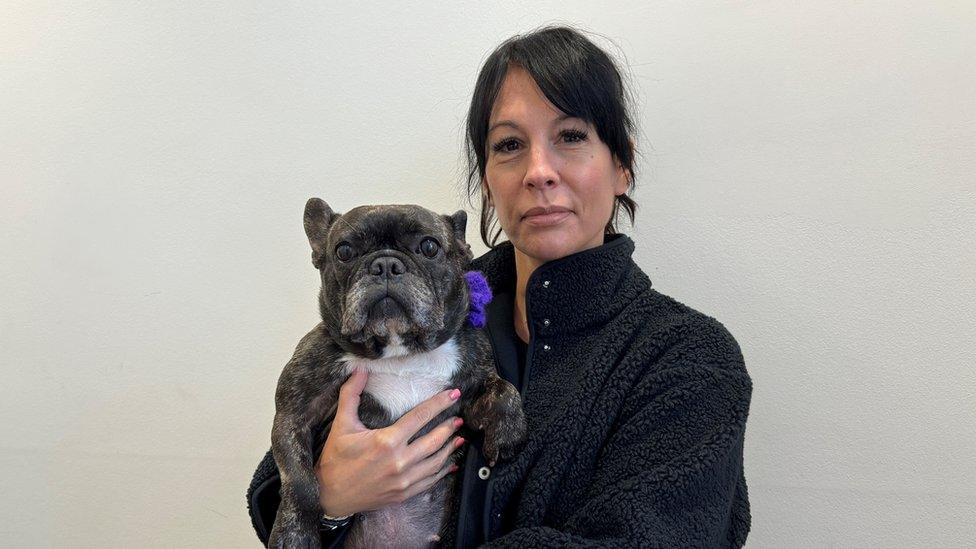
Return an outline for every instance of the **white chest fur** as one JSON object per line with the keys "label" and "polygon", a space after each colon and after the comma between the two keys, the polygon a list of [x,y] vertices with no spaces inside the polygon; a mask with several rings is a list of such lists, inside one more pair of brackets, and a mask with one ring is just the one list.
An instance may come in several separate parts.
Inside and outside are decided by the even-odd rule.
{"label": "white chest fur", "polygon": [[346,353],[339,359],[345,363],[346,373],[350,373],[356,368],[364,368],[369,374],[364,391],[369,393],[396,419],[415,406],[440,391],[446,389],[451,378],[460,366],[460,356],[456,341],[452,338],[440,346],[428,352],[406,355],[401,347],[397,345],[387,347],[383,358],[375,359],[367,359]]}

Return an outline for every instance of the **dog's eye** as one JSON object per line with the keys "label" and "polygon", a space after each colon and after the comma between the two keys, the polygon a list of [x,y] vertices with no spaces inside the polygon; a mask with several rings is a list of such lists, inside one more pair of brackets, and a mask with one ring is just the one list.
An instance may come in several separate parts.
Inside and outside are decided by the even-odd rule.
{"label": "dog's eye", "polygon": [[429,237],[420,242],[420,250],[426,257],[431,258],[436,256],[440,247],[439,243],[434,239]]}
{"label": "dog's eye", "polygon": [[352,246],[345,242],[340,242],[335,249],[335,253],[339,260],[343,261],[347,261],[353,258],[355,254]]}

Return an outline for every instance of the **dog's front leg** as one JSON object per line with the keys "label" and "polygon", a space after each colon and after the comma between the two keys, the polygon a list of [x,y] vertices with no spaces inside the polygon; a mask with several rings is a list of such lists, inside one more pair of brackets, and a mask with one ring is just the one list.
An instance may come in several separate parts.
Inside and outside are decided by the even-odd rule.
{"label": "dog's front leg", "polygon": [[524,441],[527,428],[519,391],[510,383],[492,372],[485,383],[484,392],[468,407],[466,421],[477,429],[485,431],[484,451],[490,465],[494,466],[499,459],[507,460],[512,457]]}
{"label": "dog's front leg", "polygon": [[297,426],[293,420],[276,417],[272,434],[272,451],[279,468],[281,483],[281,501],[267,547],[277,549],[299,548],[304,549],[319,549],[321,545],[318,528],[321,507],[319,497],[318,481],[313,468],[314,461],[311,448],[312,444],[311,434],[307,428]]}

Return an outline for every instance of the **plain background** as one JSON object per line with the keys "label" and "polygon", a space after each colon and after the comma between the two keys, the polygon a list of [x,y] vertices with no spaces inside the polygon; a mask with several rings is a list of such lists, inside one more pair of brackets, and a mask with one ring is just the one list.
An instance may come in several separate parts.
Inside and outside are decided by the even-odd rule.
{"label": "plain background", "polygon": [[415,202],[445,213],[468,208],[470,240],[480,255],[475,211],[461,195],[463,120],[478,68],[492,48],[510,35],[552,22],[574,24],[614,40],[594,39],[624,61],[639,101],[638,220],[628,231],[637,243],[636,259],[660,291],[722,321],[740,343],[755,387],[746,437],[745,468],[754,519],[748,547],[972,547],[976,542],[976,430],[974,326],[976,247],[976,6],[971,2],[619,2],[496,2],[300,4],[269,2],[48,3],[33,0],[0,5],[0,419],[0,538],[4,547],[258,547],[245,510],[245,489],[269,442],[276,379],[299,339],[317,322],[317,278],[300,220],[306,198],[320,195],[341,211],[363,203]]}

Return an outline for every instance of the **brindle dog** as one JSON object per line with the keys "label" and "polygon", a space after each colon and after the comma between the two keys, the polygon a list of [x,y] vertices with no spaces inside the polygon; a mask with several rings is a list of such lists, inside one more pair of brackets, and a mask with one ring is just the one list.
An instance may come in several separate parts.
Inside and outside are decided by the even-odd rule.
{"label": "brindle dog", "polygon": [[[281,476],[281,502],[269,540],[269,548],[319,548],[318,522],[322,514],[317,478],[313,469],[334,417],[339,389],[356,367],[370,372],[360,400],[359,415],[365,427],[376,429],[389,426],[411,408],[440,391],[460,387],[461,399],[429,422],[414,438],[424,435],[453,414],[465,419],[465,427],[484,431],[484,451],[489,462],[511,458],[524,441],[526,425],[518,390],[497,375],[487,335],[468,321],[470,303],[469,288],[464,274],[473,256],[465,240],[466,214],[462,209],[451,215],[441,215],[416,205],[359,206],[343,214],[335,213],[322,199],[312,198],[305,205],[304,226],[312,251],[312,263],[320,272],[319,307],[322,321],[302,338],[278,380],[271,448]],[[458,483],[456,476],[446,475],[430,489],[394,505],[358,514],[345,541],[345,547],[425,547],[437,545]]]}

